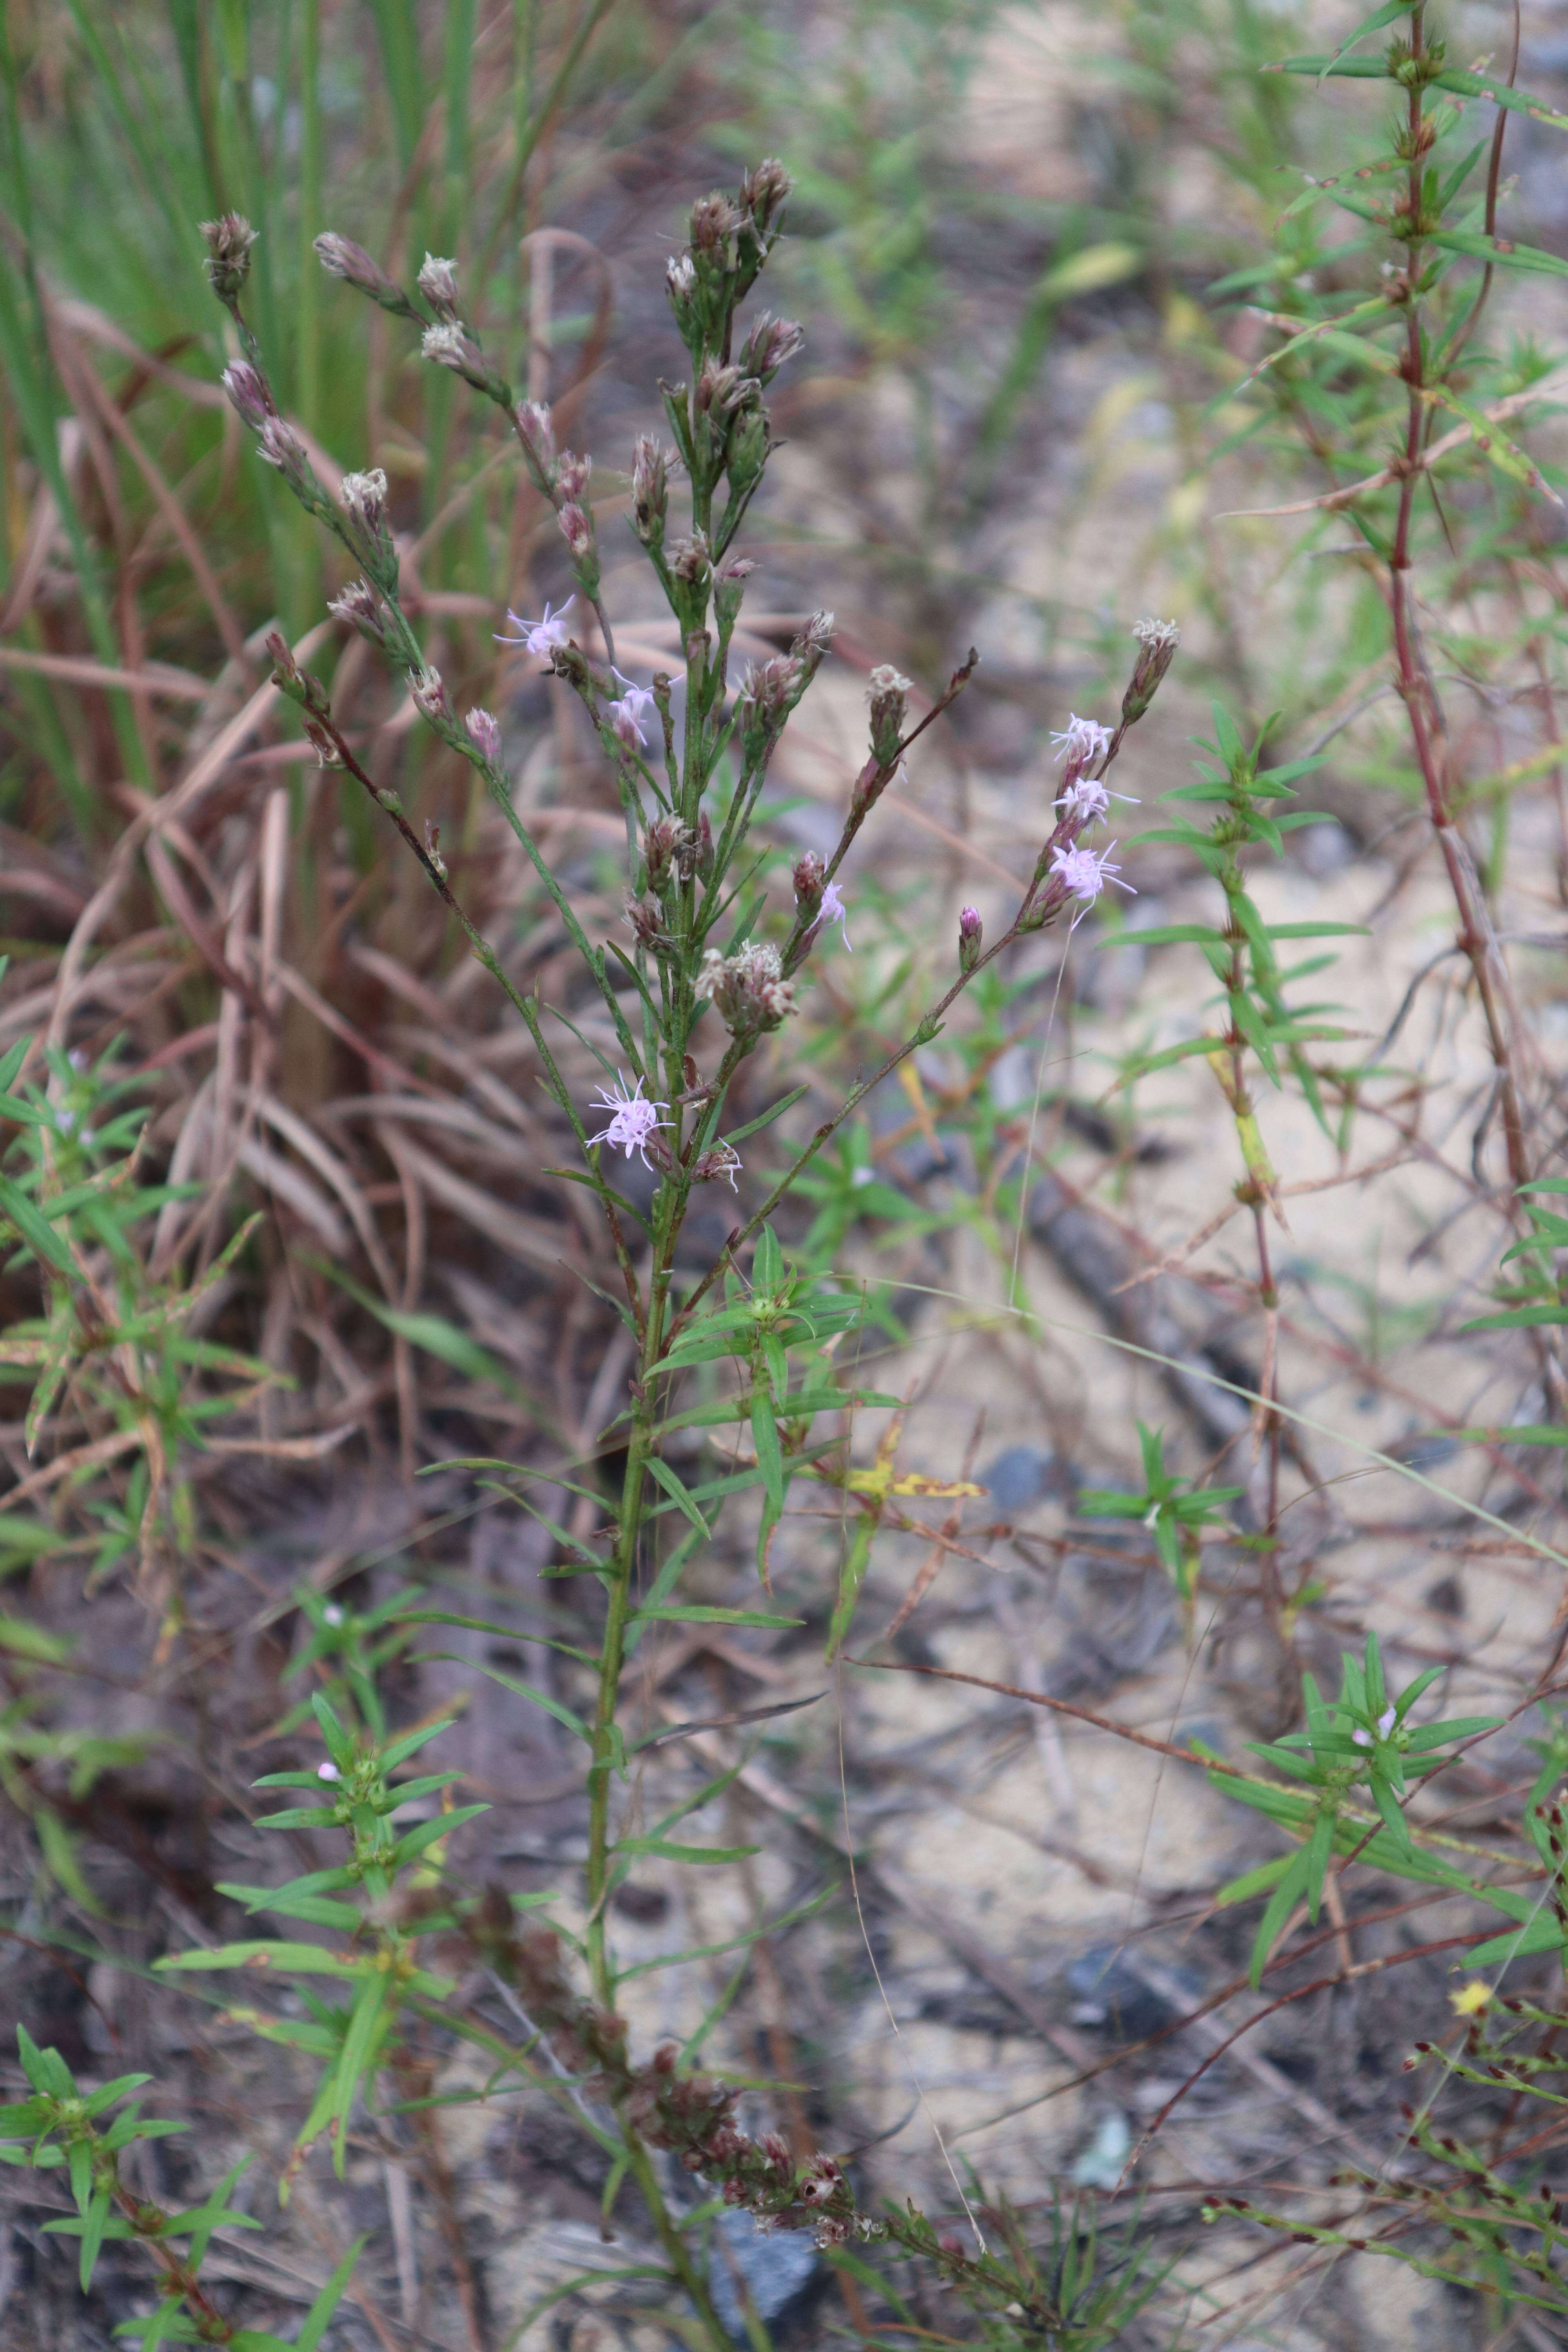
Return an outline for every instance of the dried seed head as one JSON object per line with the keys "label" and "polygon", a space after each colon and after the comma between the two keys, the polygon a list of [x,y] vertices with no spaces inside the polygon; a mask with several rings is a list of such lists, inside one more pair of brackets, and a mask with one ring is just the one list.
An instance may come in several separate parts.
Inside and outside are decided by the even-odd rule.
{"label": "dried seed head", "polygon": [[739,1154],[730,1144],[722,1143],[700,1154],[692,1167],[693,1180],[698,1182],[730,1181],[732,1190],[738,1191],[736,1178],[743,1164]]}
{"label": "dried seed head", "polygon": [[594,534],[590,518],[584,509],[574,503],[568,503],[560,508],[558,519],[561,530],[574,557],[581,562],[593,552]]}
{"label": "dried seed head", "polygon": [[341,492],[343,505],[353,522],[372,543],[378,543],[387,527],[386,501],[387,479],[382,468],[343,475]]}
{"label": "dried seed head", "polygon": [[976,908],[966,906],[961,911],[959,925],[959,958],[961,971],[967,974],[975,969],[982,952],[984,937],[982,918]]}
{"label": "dried seed head", "polygon": [[303,446],[290,428],[277,415],[268,415],[261,424],[258,436],[258,451],[264,460],[278,468],[293,488],[303,488],[308,478],[308,463]]}
{"label": "dried seed head", "polygon": [[556,453],[551,408],[542,403],[528,400],[518,404],[514,412],[514,420],[528,467],[536,487],[547,494],[555,479]]}
{"label": "dried seed head", "polygon": [[421,715],[430,721],[445,720],[450,722],[453,718],[452,709],[445,684],[438,671],[428,666],[410,673],[410,688],[413,698]]}
{"label": "dried seed head", "polygon": [[669,550],[668,562],[672,576],[693,587],[701,584],[711,573],[711,560],[708,542],[704,534],[700,530],[674,541]]}
{"label": "dried seed head", "polygon": [[259,432],[266,422],[277,414],[269,387],[260,371],[247,360],[237,360],[224,371],[222,382],[229,399],[243,421],[254,431]]}
{"label": "dried seed head", "polygon": [[699,983],[734,1037],[744,1038],[778,1028],[795,1007],[794,983],[783,978],[779,950],[769,943],[751,943],[726,959],[711,949],[706,951]]}
{"label": "dried seed head", "polygon": [[460,314],[456,264],[452,259],[435,257],[427,252],[416,279],[418,290],[440,321],[452,324],[459,323]]}
{"label": "dried seed head", "polygon": [[869,706],[872,749],[879,763],[887,766],[896,756],[907,716],[907,696],[911,683],[890,665],[882,664],[870,670],[866,696]]}
{"label": "dried seed head", "polygon": [[791,192],[793,184],[789,173],[777,159],[766,158],[743,177],[739,194],[741,205],[762,232],[766,232]]}
{"label": "dried seed head", "polygon": [[208,257],[204,268],[216,295],[227,305],[237,299],[250,269],[249,254],[258,234],[243,215],[230,211],[211,221],[200,223],[200,232],[207,245]]}
{"label": "dried seed head", "polygon": [[403,308],[404,299],[401,289],[367,251],[353,240],[335,232],[326,232],[314,238],[314,249],[324,269],[373,299],[390,307]]}
{"label": "dried seed head", "polygon": [[729,240],[741,224],[742,213],[728,196],[720,192],[715,192],[696,202],[692,211],[690,224],[690,244],[693,254],[726,266],[729,258]]}
{"label": "dried seed head", "polygon": [[722,365],[710,355],[704,362],[696,383],[694,398],[698,411],[723,419],[752,401],[761,390],[756,379],[737,364]]}
{"label": "dried seed head", "polygon": [[362,579],[352,583],[329,603],[329,611],[353,627],[368,641],[384,649],[387,642],[379,605],[368,583]]}
{"label": "dried seed head", "polygon": [[741,682],[740,692],[742,724],[744,730],[759,725],[771,732],[782,724],[802,688],[805,667],[799,657],[793,655],[771,656],[767,661],[749,667]]}
{"label": "dried seed head", "polygon": [[489,767],[499,770],[501,762],[501,736],[499,722],[490,712],[477,707],[465,715],[464,725],[468,737]]}
{"label": "dried seed head", "polygon": [[653,952],[670,945],[671,941],[664,928],[660,910],[644,900],[627,900],[625,910],[626,918],[639,946]]}
{"label": "dried seed head", "polygon": [[795,321],[773,318],[764,311],[753,324],[739,362],[742,371],[765,385],[784,363],[798,353],[805,344],[805,330]]}
{"label": "dried seed head", "polygon": [[653,436],[642,436],[635,445],[632,478],[634,529],[644,544],[657,544],[661,539],[668,504],[668,470],[674,453],[667,452]]}
{"label": "dried seed head", "polygon": [[1131,724],[1146,711],[1173,659],[1180,644],[1180,633],[1177,623],[1147,616],[1138,623],[1132,632],[1141,644],[1131,679],[1124,696],[1121,713],[1124,723]]}
{"label": "dried seed head", "polygon": [[556,477],[557,486],[565,500],[581,503],[592,475],[593,462],[591,457],[580,457],[568,449],[561,453]]}
{"label": "dried seed head", "polygon": [[821,900],[824,885],[824,859],[815,852],[805,852],[796,862],[793,871],[792,880],[797,908],[805,913],[815,913]]}

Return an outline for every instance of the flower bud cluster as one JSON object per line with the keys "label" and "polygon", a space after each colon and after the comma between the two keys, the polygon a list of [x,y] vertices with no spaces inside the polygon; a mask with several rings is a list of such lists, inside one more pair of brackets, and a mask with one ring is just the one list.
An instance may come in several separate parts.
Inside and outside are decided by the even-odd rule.
{"label": "flower bud cluster", "polygon": [[711,949],[706,950],[699,984],[734,1038],[743,1041],[777,1029],[795,1008],[795,983],[784,978],[779,950],[769,943],[750,943],[727,958]]}
{"label": "flower bud cluster", "polygon": [[959,925],[959,961],[961,971],[965,974],[973,972],[977,967],[983,949],[984,936],[982,919],[977,909],[967,906],[961,910]]}

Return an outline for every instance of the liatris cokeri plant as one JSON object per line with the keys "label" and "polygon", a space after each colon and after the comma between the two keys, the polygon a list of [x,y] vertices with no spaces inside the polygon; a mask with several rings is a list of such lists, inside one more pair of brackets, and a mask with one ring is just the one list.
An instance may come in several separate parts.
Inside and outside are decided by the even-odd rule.
{"label": "liatris cokeri plant", "polygon": [[[849,941],[849,857],[916,742],[969,680],[972,651],[921,718],[910,717],[910,682],[887,665],[869,674],[869,741],[830,855],[798,857],[783,907],[757,885],[763,799],[785,729],[832,649],[832,615],[814,614],[786,651],[741,667],[732,653],[752,565],[733,551],[773,446],[766,392],[803,341],[793,322],[742,310],[781,232],[788,175],[765,161],[731,194],[704,196],[668,273],[668,296],[689,358],[686,382],[661,388],[672,444],[639,439],[630,467],[628,523],[679,629],[681,671],[644,680],[620,668],[604,586],[591,459],[562,446],[549,409],[518,398],[485,350],[451,261],[428,257],[410,294],[344,237],[317,240],[324,267],[421,332],[421,352],[503,411],[531,486],[554,509],[575,586],[563,608],[512,621],[508,639],[578,699],[614,780],[626,825],[625,936],[595,941],[514,802],[494,715],[458,709],[409,619],[384,475],[351,471],[332,496],[276,401],[242,305],[253,232],[234,215],[207,226],[208,275],[241,343],[224,381],[261,457],[351,556],[355,573],[331,610],[403,672],[419,717],[476,773],[531,861],[614,1037],[591,1095],[567,1083],[542,1001],[521,994],[460,903],[439,850],[344,738],[328,688],[273,635],[274,674],[323,764],[354,777],[386,814],[521,1020],[603,1216],[625,1291],[618,1307],[636,1346],[627,1407],[603,1440],[626,1464],[606,1530],[552,1528],[570,1572],[596,1576],[605,1594],[587,1710],[546,1702],[581,1744],[589,1811],[579,1934],[542,1921],[520,1933],[509,1896],[447,1898],[439,1870],[445,1832],[467,1812],[393,1825],[449,1777],[392,1778],[433,1727],[389,1735],[363,1643],[335,1692],[358,1726],[318,1695],[313,1708],[329,1752],[317,1770],[269,1776],[309,1793],[272,1825],[342,1832],[347,1858],[278,1889],[231,1888],[240,1901],[330,1931],[333,1944],[250,1941],[185,1954],[176,1966],[256,1970],[299,1988],[310,2013],[258,2024],[321,2062],[295,2161],[323,2134],[341,2169],[350,2116],[399,2064],[399,2035],[416,2019],[483,2041],[506,2077],[552,2096],[641,2194],[673,2281],[689,2294],[715,2352],[727,2342],[665,2159],[770,2227],[807,2228],[825,2244],[887,2239],[924,2258],[1004,2330],[1067,2342],[1055,2287],[1015,2260],[965,2248],[914,2213],[864,2214],[840,2160],[739,2128],[735,2095],[663,2051],[638,2061],[615,2004],[621,1974],[610,1933],[610,1901],[636,1862],[653,1856],[720,1865],[752,1852],[674,1843],[669,1832],[733,1777],[726,1774],[644,1831],[619,1706],[627,1661],[650,1626],[683,1616],[772,1626],[795,1621],[685,1601],[681,1575],[712,1540],[727,1497],[760,1491],[759,1567],[764,1578],[791,1477],[836,1444],[845,1406],[896,1402],[849,1384],[832,1352],[862,1311],[854,1293],[793,1270],[770,1220],[815,1157],[879,1082],[930,1040],[973,980],[1030,934],[1082,918],[1120,869],[1094,835],[1110,813],[1106,774],[1172,662],[1174,625],[1145,622],[1116,730],[1074,719],[1063,734],[1061,786],[1013,919],[989,942],[973,908],[960,917],[952,979],[909,1036],[772,1171],[755,1167],[753,1137],[792,1101],[737,1129],[729,1105],[741,1067],[791,1018],[818,956]],[[444,1944],[503,1987],[526,2039],[500,2052],[437,1967]],[[682,1232],[700,1187],[741,1186],[750,1191],[721,1253],[700,1275],[677,1273]],[[724,1475],[689,1488],[666,1444],[693,1412],[702,1423],[739,1424],[751,1444]],[[170,2227],[121,2217],[163,2265],[183,2332],[229,2342],[195,2273],[164,2252]],[[616,1188],[616,1153],[658,1180],[645,1207]],[[88,2225],[97,2231],[105,2187],[89,2184]],[[36,2100],[16,2131],[53,2128]],[[306,1993],[323,1973],[338,2001]],[[696,1373],[703,1401],[682,1405]],[[522,1472],[509,1488],[529,1508]]]}

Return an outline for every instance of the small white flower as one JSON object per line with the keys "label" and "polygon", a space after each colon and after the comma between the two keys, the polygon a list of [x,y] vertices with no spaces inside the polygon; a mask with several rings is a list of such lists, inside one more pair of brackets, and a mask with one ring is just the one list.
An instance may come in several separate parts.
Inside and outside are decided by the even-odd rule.
{"label": "small white flower", "polygon": [[817,915],[809,929],[814,930],[824,922],[838,922],[846,949],[852,952],[851,943],[847,940],[847,909],[835,882],[829,881],[824,888]]}
{"label": "small white flower", "polygon": [[554,649],[569,643],[570,632],[566,617],[576,600],[573,596],[554,613],[547,601],[542,620],[535,624],[508,610],[508,620],[523,634],[516,638],[497,632],[496,642],[520,645],[533,657],[548,660]]}
{"label": "small white flower", "polygon": [[613,1148],[622,1148],[628,1161],[634,1151],[637,1151],[647,1167],[646,1146],[654,1130],[671,1124],[658,1118],[657,1112],[669,1105],[643,1097],[644,1081],[640,1076],[632,1094],[626,1092],[624,1074],[618,1073],[616,1089],[602,1087],[594,1107],[613,1114],[605,1129],[585,1139],[591,1144],[608,1142]]}
{"label": "small white flower", "polygon": [[339,1768],[329,1759],[317,1767],[317,1777],[324,1782],[338,1782],[342,1777]]}
{"label": "small white flower", "polygon": [[613,731],[628,749],[646,748],[647,738],[643,722],[658,708],[651,689],[638,686],[616,669],[611,672],[626,690],[622,698],[608,703],[607,709]]}
{"label": "small white flower", "polygon": [[1097,899],[1108,880],[1136,896],[1131,886],[1120,881],[1120,867],[1110,862],[1110,853],[1117,845],[1113,840],[1101,853],[1077,845],[1071,847],[1058,846],[1052,853],[1050,873],[1060,877],[1068,894],[1077,898],[1087,907]]}
{"label": "small white flower", "polygon": [[343,1609],[334,1602],[329,1602],[323,1605],[322,1615],[325,1622],[332,1627],[340,1626],[343,1622]]}

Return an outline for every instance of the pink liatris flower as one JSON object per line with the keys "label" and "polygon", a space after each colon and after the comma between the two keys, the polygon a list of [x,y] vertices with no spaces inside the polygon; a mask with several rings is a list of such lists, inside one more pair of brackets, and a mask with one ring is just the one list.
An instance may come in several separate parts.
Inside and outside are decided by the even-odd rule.
{"label": "pink liatris flower", "polygon": [[1137,804],[1136,796],[1110,793],[1100,781],[1080,775],[1068,784],[1054,804],[1067,821],[1080,828],[1108,816],[1110,801],[1114,798],[1131,805]]}
{"label": "pink liatris flower", "polygon": [[1082,769],[1110,750],[1110,730],[1098,722],[1079,719],[1076,714],[1069,714],[1068,729],[1052,734],[1051,740],[1059,747],[1055,756],[1058,761],[1066,756],[1069,768]]}
{"label": "pink liatris flower", "polygon": [[500,767],[501,756],[501,739],[500,726],[494,716],[487,710],[476,708],[466,714],[464,723],[468,735],[487,762],[493,767]]}
{"label": "pink liatris flower", "polygon": [[608,703],[607,708],[613,732],[627,749],[646,748],[647,740],[643,722],[657,707],[652,690],[637,685],[615,669],[613,675],[626,690],[622,698]]}
{"label": "pink liatris flower", "polygon": [[828,882],[823,891],[819,909],[810,929],[814,930],[823,922],[838,922],[846,949],[852,952],[847,931],[847,909],[835,882]]}
{"label": "pink liatris flower", "polygon": [[643,1079],[639,1077],[631,1095],[626,1092],[624,1074],[618,1072],[616,1089],[602,1087],[593,1107],[613,1113],[605,1129],[585,1139],[591,1144],[607,1142],[614,1148],[622,1148],[628,1160],[635,1150],[642,1156],[645,1166],[649,1166],[645,1147],[656,1129],[671,1124],[658,1118],[657,1111],[668,1107],[668,1103],[644,1098]]}
{"label": "pink liatris flower", "polygon": [[1110,863],[1110,852],[1117,845],[1113,840],[1104,851],[1099,853],[1081,846],[1059,846],[1053,851],[1049,872],[1061,879],[1068,894],[1079,899],[1086,907],[1095,902],[1108,880],[1136,896],[1133,887],[1120,880],[1120,866]]}
{"label": "pink liatris flower", "polygon": [[542,620],[535,624],[508,610],[508,619],[522,635],[514,637],[497,632],[496,642],[521,645],[531,656],[548,661],[555,648],[565,646],[571,635],[566,617],[576,599],[573,597],[553,614],[547,601]]}
{"label": "pink liatris flower", "polygon": [[[1378,1718],[1376,1728],[1376,1738],[1386,1740],[1396,1724],[1396,1709],[1390,1705]],[[1373,1744],[1373,1735],[1364,1728],[1357,1727],[1351,1734],[1352,1743],[1363,1748],[1371,1748]]]}

